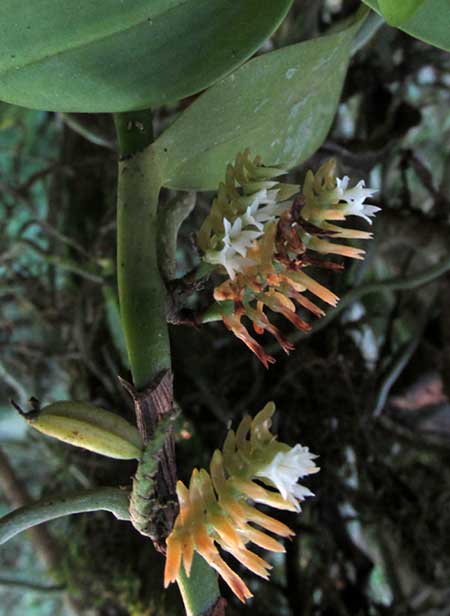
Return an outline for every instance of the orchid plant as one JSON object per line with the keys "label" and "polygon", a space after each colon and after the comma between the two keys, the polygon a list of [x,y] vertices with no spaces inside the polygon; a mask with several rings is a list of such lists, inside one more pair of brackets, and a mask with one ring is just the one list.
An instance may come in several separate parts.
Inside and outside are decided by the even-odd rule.
{"label": "orchid plant", "polygon": [[[266,369],[275,360],[246,329],[249,322],[257,335],[269,332],[287,354],[294,348],[289,333],[283,335],[268,312],[280,314],[303,333],[312,327],[300,309],[319,319],[339,298],[315,278],[318,269],[339,270],[344,266],[334,258],[363,259],[364,250],[347,242],[370,239],[371,232],[347,227],[348,219],[359,218],[368,225],[380,208],[368,201],[376,191],[359,178],[339,177],[334,159],[306,173],[302,185],[283,181],[283,176],[304,162],[322,145],[333,120],[351,57],[383,24],[379,12],[409,33],[441,47],[450,47],[449,36],[427,16],[442,9],[440,0],[411,0],[399,11],[397,0],[367,0],[352,17],[320,37],[249,58],[278,29],[294,0],[243,0],[234,3],[227,0],[131,0],[127,2],[51,0],[28,3],[5,0],[0,5],[0,98],[8,103],[50,111],[114,113],[118,145],[117,274],[121,321],[130,364],[132,384],[122,379],[135,407],[137,428],[106,410],[81,402],[58,402],[43,408],[34,400],[32,414],[23,411],[31,426],[58,439],[114,458],[139,460],[133,484],[125,490],[114,488],[43,503],[11,513],[0,522],[0,539],[4,541],[36,523],[78,511],[105,509],[130,522],[166,557],[165,583],[178,582],[188,615],[218,616],[224,609],[216,579],[217,572],[242,601],[253,595],[247,585],[219,554],[218,546],[258,576],[268,578],[269,563],[247,547],[250,542],[267,551],[284,552],[283,540],[293,534],[288,526],[256,508],[257,503],[299,514],[301,503],[313,492],[296,481],[319,471],[307,446],[281,443],[270,430],[275,404],[269,403],[252,419],[247,415],[213,455],[208,469],[194,470],[188,487],[176,479],[174,422],[177,412],[173,394],[172,360],[168,332],[168,295],[174,287],[175,255],[166,248],[176,246],[177,231],[192,206],[167,211],[159,207],[160,188],[195,191],[216,190],[217,194],[196,238],[202,262],[190,279],[211,278],[215,283],[208,309],[194,316],[195,325],[219,320],[256,355]],[[155,140],[151,110],[195,94],[199,94]]]}

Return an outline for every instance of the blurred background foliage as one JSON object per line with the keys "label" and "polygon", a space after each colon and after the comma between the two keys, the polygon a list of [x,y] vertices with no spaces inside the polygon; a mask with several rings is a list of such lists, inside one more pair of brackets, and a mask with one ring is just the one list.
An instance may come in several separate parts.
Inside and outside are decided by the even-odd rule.
{"label": "blurred background foliage", "polygon": [[[447,616],[450,602],[450,326],[448,318],[450,274],[418,286],[415,276],[449,257],[450,213],[450,56],[389,27],[382,27],[370,43],[354,56],[334,125],[325,143],[304,168],[293,171],[291,180],[301,183],[305,170],[332,156],[338,159],[340,172],[379,189],[376,201],[382,208],[365,262],[349,265],[343,274],[326,274],[326,283],[343,298],[344,309],[327,318],[326,326],[300,338],[289,359],[278,353],[276,365],[267,371],[219,322],[198,328],[172,326],[176,395],[184,414],[178,425],[178,461],[180,478],[187,480],[193,465],[207,465],[214,448],[220,445],[230,422],[236,423],[246,411],[254,414],[271,398],[278,406],[276,426],[283,441],[304,443],[320,456],[321,473],[309,482],[317,497],[306,504],[302,516],[285,515],[282,519],[299,531],[284,555],[273,557],[274,572],[270,581],[247,580],[256,598],[246,607],[229,598],[229,614],[308,616],[408,615]],[[111,117],[33,112],[0,103],[0,270],[1,274],[0,365],[0,513],[44,495],[103,485],[128,485],[134,464],[112,462],[31,433],[11,409],[10,398],[24,405],[31,394],[44,402],[67,398],[87,400],[131,417],[131,406],[116,377],[128,375],[115,298],[115,150]],[[63,520],[11,541],[0,552],[0,614],[36,616],[76,613],[144,616],[180,613],[177,591],[161,592],[162,560],[145,539],[104,513]],[[285,23],[259,53],[315,36],[356,9],[354,0],[297,0]],[[182,228],[177,250],[179,277],[199,263],[192,238],[209,209],[211,194],[198,194],[197,206]],[[191,100],[156,112],[156,131],[161,132]],[[208,301],[211,285],[190,297],[191,308],[198,309]],[[395,292],[386,282],[399,277],[412,283]],[[360,289],[351,302],[344,300],[352,288]],[[161,207],[176,195],[165,190]],[[377,292],[364,293],[374,283]]]}

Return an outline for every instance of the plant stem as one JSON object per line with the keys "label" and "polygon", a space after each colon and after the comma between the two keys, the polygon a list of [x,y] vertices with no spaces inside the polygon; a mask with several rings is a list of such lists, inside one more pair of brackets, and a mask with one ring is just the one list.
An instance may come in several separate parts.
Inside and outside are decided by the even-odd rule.
{"label": "plant stem", "polygon": [[135,120],[131,113],[116,115],[116,124],[122,159],[119,163],[118,182],[117,241],[118,281],[121,316],[134,384],[138,391],[150,385],[156,376],[171,367],[168,329],[166,319],[166,293],[159,269],[157,258],[157,211],[161,180],[159,172],[150,143],[153,134],[149,127],[150,121],[144,112],[138,112]]}
{"label": "plant stem", "polygon": [[100,488],[75,494],[62,498],[46,499],[33,504],[19,508],[0,519],[0,544],[4,543],[16,535],[39,524],[61,517],[73,514],[103,510],[111,512],[118,520],[129,520],[128,506],[129,502],[129,492],[117,488]]}
{"label": "plant stem", "polygon": [[[171,368],[170,347],[166,314],[166,291],[162,278],[158,261],[158,201],[161,184],[161,176],[151,145],[153,137],[151,111],[141,111],[115,115],[115,121],[121,158],[119,163],[117,228],[118,238],[118,281],[121,317],[135,389],[141,391],[152,386],[161,373],[168,373]],[[197,556],[189,579],[181,574],[178,582],[188,616],[207,615],[209,610],[216,604],[220,597],[215,573]],[[150,440],[148,447],[153,447]]]}
{"label": "plant stem", "polygon": [[192,565],[190,576],[188,579],[184,570],[184,566],[181,566],[179,576],[177,580],[185,607],[187,616],[207,616],[217,602],[219,595],[219,591],[217,577],[212,572],[211,568],[201,556],[195,554]]}
{"label": "plant stem", "polygon": [[119,113],[114,115],[114,119],[118,143],[118,147],[121,158],[131,157],[151,145],[153,141],[153,117],[150,110],[142,110],[133,112]]}

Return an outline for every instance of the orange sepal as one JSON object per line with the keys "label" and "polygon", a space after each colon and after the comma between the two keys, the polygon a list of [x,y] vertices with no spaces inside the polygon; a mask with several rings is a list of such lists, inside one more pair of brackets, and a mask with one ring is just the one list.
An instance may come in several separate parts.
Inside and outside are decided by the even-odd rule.
{"label": "orange sepal", "polygon": [[264,351],[261,345],[251,337],[247,330],[241,323],[239,318],[235,315],[227,316],[222,318],[226,327],[250,349],[258,358],[267,370],[269,365],[275,363],[275,359]]}
{"label": "orange sepal", "polygon": [[166,544],[167,548],[164,577],[164,587],[167,588],[169,584],[175,581],[178,575],[181,563],[181,558],[182,554],[181,543],[173,532],[167,539]]}

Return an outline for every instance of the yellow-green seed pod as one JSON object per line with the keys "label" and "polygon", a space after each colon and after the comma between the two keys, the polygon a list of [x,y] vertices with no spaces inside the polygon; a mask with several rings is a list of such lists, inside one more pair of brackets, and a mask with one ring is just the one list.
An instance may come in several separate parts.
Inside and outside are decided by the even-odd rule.
{"label": "yellow-green seed pod", "polygon": [[142,440],[136,427],[114,413],[84,402],[61,401],[51,404],[25,418],[32,427],[45,434],[75,446],[106,456],[117,459],[140,459],[143,447]]}

